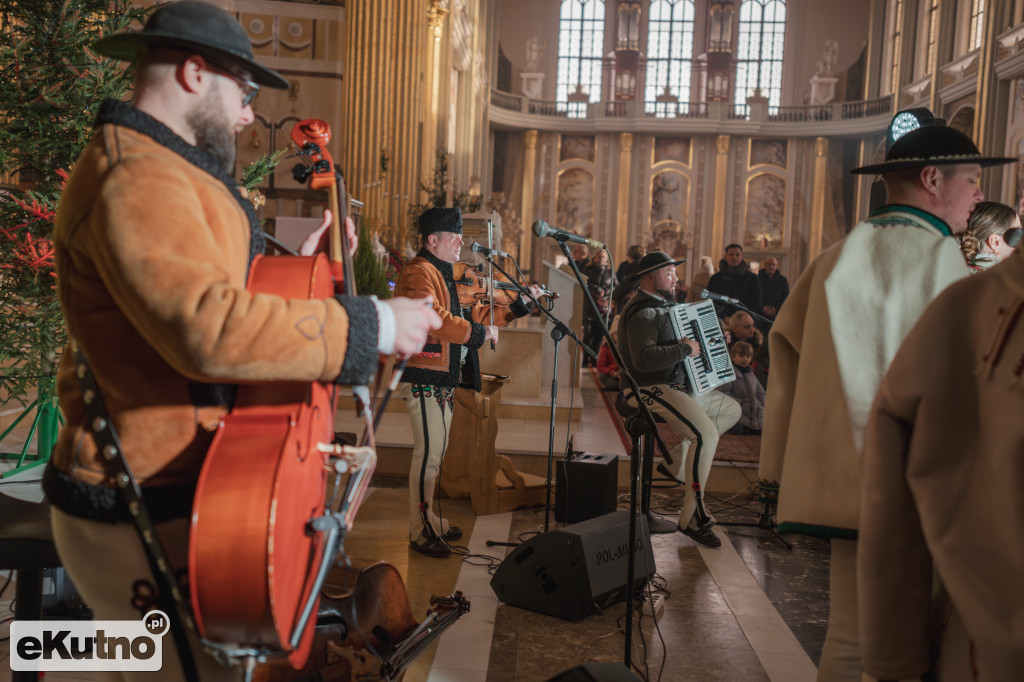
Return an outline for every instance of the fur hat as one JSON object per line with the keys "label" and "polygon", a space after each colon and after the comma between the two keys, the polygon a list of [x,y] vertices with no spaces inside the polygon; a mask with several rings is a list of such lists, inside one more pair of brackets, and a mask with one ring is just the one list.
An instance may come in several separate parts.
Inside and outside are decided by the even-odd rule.
{"label": "fur hat", "polygon": [[907,168],[953,164],[978,164],[985,167],[1017,162],[1015,158],[982,156],[975,144],[968,136],[953,128],[942,125],[925,125],[907,133],[898,139],[887,152],[885,162],[852,169],[850,173],[872,175]]}
{"label": "fur hat", "polygon": [[168,47],[203,55],[222,68],[239,67],[248,72],[255,83],[272,88],[287,89],[290,83],[279,74],[256,63],[247,32],[231,14],[215,6],[195,0],[183,0],[162,6],[151,14],[145,25],[140,31],[122,33],[102,38],[93,47],[103,55],[124,61],[135,62],[140,48],[151,46]]}
{"label": "fur hat", "polygon": [[421,214],[418,220],[418,227],[420,235],[424,238],[431,234],[439,232],[449,232],[462,233],[462,216],[459,208],[438,208],[434,207],[427,210]]}

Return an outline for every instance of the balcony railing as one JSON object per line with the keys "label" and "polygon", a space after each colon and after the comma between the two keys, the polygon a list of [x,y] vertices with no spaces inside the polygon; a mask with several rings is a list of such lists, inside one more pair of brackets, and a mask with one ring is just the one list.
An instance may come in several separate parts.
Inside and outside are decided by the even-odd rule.
{"label": "balcony railing", "polygon": [[889,95],[870,100],[819,105],[770,107],[765,104],[736,104],[721,102],[663,102],[609,101],[593,103],[533,100],[526,97],[491,89],[491,106],[504,110],[537,116],[576,120],[610,119],[683,120],[730,121],[747,121],[753,123],[778,123],[782,124],[848,121],[878,117],[892,112],[893,96]]}

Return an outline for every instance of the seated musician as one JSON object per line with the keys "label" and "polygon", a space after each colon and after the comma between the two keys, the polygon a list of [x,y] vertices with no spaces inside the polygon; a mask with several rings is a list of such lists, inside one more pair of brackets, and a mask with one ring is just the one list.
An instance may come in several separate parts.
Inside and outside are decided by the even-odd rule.
{"label": "seated musician", "polygon": [[[701,351],[697,340],[676,337],[670,318],[670,310],[674,304],[673,288],[677,280],[675,266],[683,261],[673,261],[667,253],[650,252],[642,258],[635,279],[640,286],[619,317],[618,338],[625,367],[639,385],[642,399],[654,413],[662,417],[683,440],[670,454],[672,461],[665,463],[673,476],[685,485],[684,500],[678,522],[678,530],[706,547],[719,547],[722,543],[712,529],[714,522],[703,506],[702,491],[708,477],[720,434],[732,427],[739,419],[742,410],[737,402],[722,392],[712,391],[694,398],[687,385],[682,360]],[[621,385],[628,401],[635,404],[636,397],[631,394],[624,379]]]}
{"label": "seated musician", "polygon": [[[461,279],[469,265],[459,261],[463,241],[461,211],[457,208],[430,208],[421,215],[418,222],[422,247],[416,257],[403,267],[395,287],[396,294],[418,298],[433,296],[435,310],[442,320],[442,326],[429,337],[422,353],[411,358],[403,375],[401,392],[410,418],[414,439],[410,478],[410,548],[431,558],[451,555],[450,543],[461,538],[462,530],[439,518],[433,507],[434,490],[444,451],[447,446],[455,389],[460,386],[481,390],[478,350],[486,341],[498,342],[498,326],[529,313],[531,309],[520,297],[510,307],[494,307],[494,323],[489,325],[491,307],[482,305],[462,310],[455,282]],[[531,287],[534,297],[542,294],[537,287]]]}
{"label": "seated musician", "polygon": [[[264,246],[254,207],[240,195],[234,178],[235,134],[254,120],[251,100],[259,86],[287,88],[286,79],[256,63],[246,32],[229,13],[203,2],[181,2],[160,7],[139,32],[109,36],[95,45],[100,54],[137,62],[133,103],[106,100],[99,110],[96,134],[71,172],[56,219],[55,241],[59,294],[68,330],[90,363],[111,421],[117,428],[129,466],[140,482],[149,513],[177,576],[186,574],[190,510],[199,471],[221,418],[229,408],[238,385],[268,380],[364,383],[377,368],[378,352],[408,356],[420,350],[429,330],[440,323],[428,300],[339,297],[320,300],[292,300],[245,290],[250,261]],[[63,565],[98,620],[137,620],[158,605],[146,554],[90,433],[70,347],[60,357],[58,396],[67,420],[44,476],[44,488],[52,505],[52,531]],[[221,666],[192,638],[190,648],[201,679],[238,679],[239,671]],[[186,680],[172,636],[164,637],[162,680]],[[354,225],[345,224],[354,241]]]}

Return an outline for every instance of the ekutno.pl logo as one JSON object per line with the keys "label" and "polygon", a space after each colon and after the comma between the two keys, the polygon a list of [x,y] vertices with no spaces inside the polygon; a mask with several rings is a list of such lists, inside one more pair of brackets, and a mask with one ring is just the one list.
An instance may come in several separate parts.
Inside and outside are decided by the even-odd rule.
{"label": "ekutno.pl logo", "polygon": [[162,638],[169,628],[168,616],[161,611],[154,610],[146,614],[141,621],[13,621],[10,630],[10,666],[13,671],[159,671],[162,667],[163,650]]}

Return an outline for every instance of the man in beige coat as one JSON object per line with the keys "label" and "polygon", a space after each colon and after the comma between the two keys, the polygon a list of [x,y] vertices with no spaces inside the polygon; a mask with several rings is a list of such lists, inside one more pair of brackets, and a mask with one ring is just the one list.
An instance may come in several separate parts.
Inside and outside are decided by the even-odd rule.
{"label": "man in beige coat", "polygon": [[861,664],[858,644],[855,564],[860,492],[860,455],[867,414],[882,377],[899,345],[928,303],[951,283],[969,274],[952,234],[964,231],[973,206],[984,198],[978,186],[982,166],[1010,161],[982,157],[971,140],[956,130],[943,126],[928,126],[908,133],[892,145],[883,164],[856,169],[854,173],[882,174],[890,201],[853,229],[844,241],[820,254],[802,275],[779,313],[769,338],[773,377],[767,397],[760,474],[764,486],[779,485],[779,528],[831,538],[829,627],[819,669],[818,680],[860,680]]}
{"label": "man in beige coat", "polygon": [[[865,672],[880,679],[913,679],[930,670],[941,680],[1019,680],[1024,669],[1024,591],[1021,587],[1024,547],[1020,537],[1024,522],[1024,379],[1024,254],[1018,249],[1004,264],[951,286],[928,307],[897,353],[879,389],[865,435],[858,571],[861,642]],[[933,598],[935,574],[956,611],[938,647],[930,638],[935,610],[944,600]]]}

